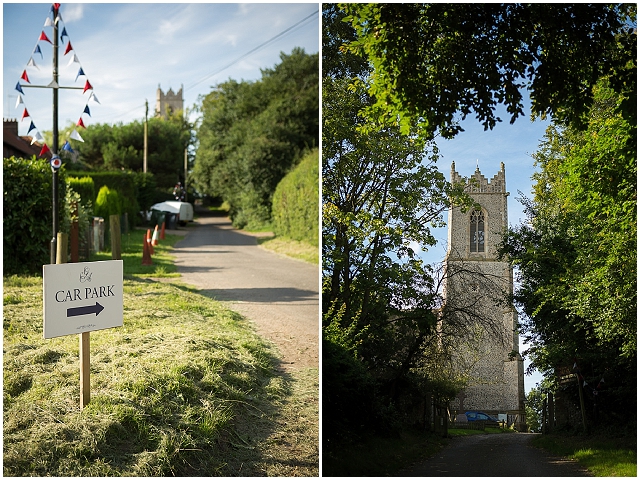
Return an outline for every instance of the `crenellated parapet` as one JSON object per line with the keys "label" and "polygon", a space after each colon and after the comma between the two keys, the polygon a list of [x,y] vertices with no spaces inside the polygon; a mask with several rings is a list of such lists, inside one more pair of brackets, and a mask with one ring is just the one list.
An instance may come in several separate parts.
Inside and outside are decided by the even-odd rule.
{"label": "crenellated parapet", "polygon": [[455,162],[452,162],[451,169],[451,183],[458,183],[466,181],[465,192],[470,193],[506,193],[505,168],[504,164],[502,161],[500,171],[489,180],[484,175],[483,176],[478,166],[473,175],[467,179],[461,176],[455,169]]}

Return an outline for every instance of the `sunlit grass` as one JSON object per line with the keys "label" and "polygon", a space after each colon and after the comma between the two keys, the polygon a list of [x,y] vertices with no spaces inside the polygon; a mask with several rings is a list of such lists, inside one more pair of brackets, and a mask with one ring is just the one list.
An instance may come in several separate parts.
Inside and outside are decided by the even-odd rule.
{"label": "sunlit grass", "polygon": [[264,248],[275,252],[276,253],[315,264],[319,264],[319,248],[304,242],[289,239],[281,237],[268,237],[266,238],[258,239],[259,245]]}

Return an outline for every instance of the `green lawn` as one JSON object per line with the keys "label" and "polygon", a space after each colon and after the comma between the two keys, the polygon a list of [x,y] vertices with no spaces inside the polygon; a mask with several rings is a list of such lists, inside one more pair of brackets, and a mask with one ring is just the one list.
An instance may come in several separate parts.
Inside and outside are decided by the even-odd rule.
{"label": "green lawn", "polygon": [[534,445],[545,449],[554,454],[577,460],[581,466],[586,467],[594,476],[619,477],[637,477],[637,441],[635,437],[623,437],[615,438],[608,436],[574,436],[549,434],[540,436],[533,440]]}
{"label": "green lawn", "polygon": [[[171,245],[181,237],[169,237],[155,249],[154,266],[141,266],[142,231],[135,231],[122,241],[124,266],[124,327],[91,332],[91,402],[82,412],[79,408],[79,338],[75,335],[43,340],[42,335],[42,277],[4,277],[3,360],[3,475],[8,476],[318,476],[318,369],[304,369],[292,375],[275,370],[277,350],[258,336],[244,318],[178,281],[171,258]],[[96,254],[92,260],[110,260],[110,253]]]}

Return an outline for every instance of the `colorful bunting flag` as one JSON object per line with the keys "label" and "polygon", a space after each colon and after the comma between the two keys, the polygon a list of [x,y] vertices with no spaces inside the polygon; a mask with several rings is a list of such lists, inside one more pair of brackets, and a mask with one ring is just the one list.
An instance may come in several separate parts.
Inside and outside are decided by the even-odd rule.
{"label": "colorful bunting flag", "polygon": [[37,142],[42,142],[45,140],[39,132],[36,132],[36,135],[32,138],[31,145],[32,145]]}
{"label": "colorful bunting flag", "polygon": [[66,27],[63,27],[63,30],[60,38],[63,43],[64,41],[64,37],[67,36],[68,38],[67,30],[66,32]]}
{"label": "colorful bunting flag", "polygon": [[67,44],[67,46],[64,55],[68,54],[69,52],[73,50],[73,48],[70,41]]}
{"label": "colorful bunting flag", "polygon": [[82,117],[80,117],[77,123],[77,126],[80,126],[86,129],[86,127],[83,122]]}
{"label": "colorful bunting flag", "polygon": [[47,17],[45,22],[44,27],[53,26],[53,23],[50,17]]}
{"label": "colorful bunting flag", "polygon": [[22,76],[21,74],[21,79],[22,79],[28,83],[31,83],[28,77],[26,70],[24,70]]}
{"label": "colorful bunting flag", "polygon": [[70,144],[68,140],[67,140],[63,146],[62,149],[68,151],[72,153],[75,153]]}
{"label": "colorful bunting flag", "polygon": [[21,95],[18,95],[18,96],[15,108],[17,109],[20,104],[24,104],[24,103],[22,99]]}
{"label": "colorful bunting flag", "polygon": [[90,116],[91,116],[89,107],[90,106],[86,105],[84,110],[83,113],[85,113]]}
{"label": "colorful bunting flag", "polygon": [[47,153],[47,152],[51,152],[50,151],[49,147],[45,143],[42,148],[39,154],[39,157],[41,157]]}
{"label": "colorful bunting flag", "polygon": [[92,90],[93,88],[88,80],[86,80],[85,87],[84,86],[83,95],[87,90],[91,89]]}
{"label": "colorful bunting flag", "polygon": [[76,140],[81,141],[79,142],[84,142],[84,140],[82,138],[75,129],[74,129],[72,133],[70,134],[70,138]]}
{"label": "colorful bunting flag", "polygon": [[31,121],[30,126],[27,133],[28,134],[32,131],[30,130],[36,129],[36,127],[33,121]]}
{"label": "colorful bunting flag", "polygon": [[100,104],[100,103],[96,95],[92,92],[90,96],[89,100],[93,99],[96,103]]}
{"label": "colorful bunting flag", "polygon": [[74,63],[79,63],[79,61],[76,55],[74,54],[67,66],[69,66],[73,63],[76,62]]}
{"label": "colorful bunting flag", "polygon": [[29,117],[30,119],[30,116],[26,108],[25,108],[22,116],[21,121],[25,119],[23,118]]}
{"label": "colorful bunting flag", "polygon": [[43,40],[48,42],[52,44],[51,40],[49,40],[44,31],[42,31],[40,36],[38,40]]}
{"label": "colorful bunting flag", "polygon": [[81,66],[76,77],[75,81],[77,81],[77,80],[80,75],[85,76],[86,76],[82,68]]}
{"label": "colorful bunting flag", "polygon": [[28,66],[32,66],[39,70],[40,70],[36,63],[35,62],[32,57],[31,57],[27,65]]}
{"label": "colorful bunting flag", "polygon": [[36,45],[36,49],[35,47],[33,54],[38,53],[40,53],[42,58],[43,58],[43,55],[39,45]]}
{"label": "colorful bunting flag", "polygon": [[24,95],[24,91],[23,91],[21,86],[19,82],[18,82],[15,88],[18,91],[22,94]]}

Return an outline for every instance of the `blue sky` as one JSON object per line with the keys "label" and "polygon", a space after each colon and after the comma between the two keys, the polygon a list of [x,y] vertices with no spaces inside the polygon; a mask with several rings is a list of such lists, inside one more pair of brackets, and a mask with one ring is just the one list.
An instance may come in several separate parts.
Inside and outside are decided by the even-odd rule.
{"label": "blue sky", "polygon": [[[184,85],[185,107],[190,108],[197,102],[198,96],[210,92],[212,86],[227,80],[258,80],[261,76],[261,69],[271,68],[280,62],[280,52],[290,53],[294,47],[303,47],[308,54],[319,52],[319,3],[254,3],[244,4],[222,3],[83,3],[63,4],[59,10],[74,51],[64,55],[68,38],[60,43],[59,66],[61,85],[83,87],[87,77],[100,103],[89,102],[91,117],[83,115],[84,124],[129,122],[144,119],[146,98],[149,102],[150,115],[153,115],[157,85],[166,92],[170,87],[175,93]],[[3,117],[18,118],[20,134],[26,134],[30,124],[27,118],[20,122],[25,105],[38,131],[52,130],[52,95],[49,89],[24,88],[24,106],[15,109],[18,94],[15,87],[26,67],[31,84],[46,85],[52,80],[52,46],[45,41],[38,41],[42,31],[52,40],[52,26],[44,26],[51,7],[51,3],[4,3],[3,8]],[[76,123],[82,114],[90,93],[79,90],[60,90],[59,124],[61,129],[71,123]],[[310,15],[308,19],[256,51],[242,58],[245,54],[283,32]],[[75,52],[80,63],[68,64]],[[75,80],[81,66],[86,76]],[[40,45],[43,55],[33,53],[36,45]],[[31,57],[38,67],[27,66]]]}

